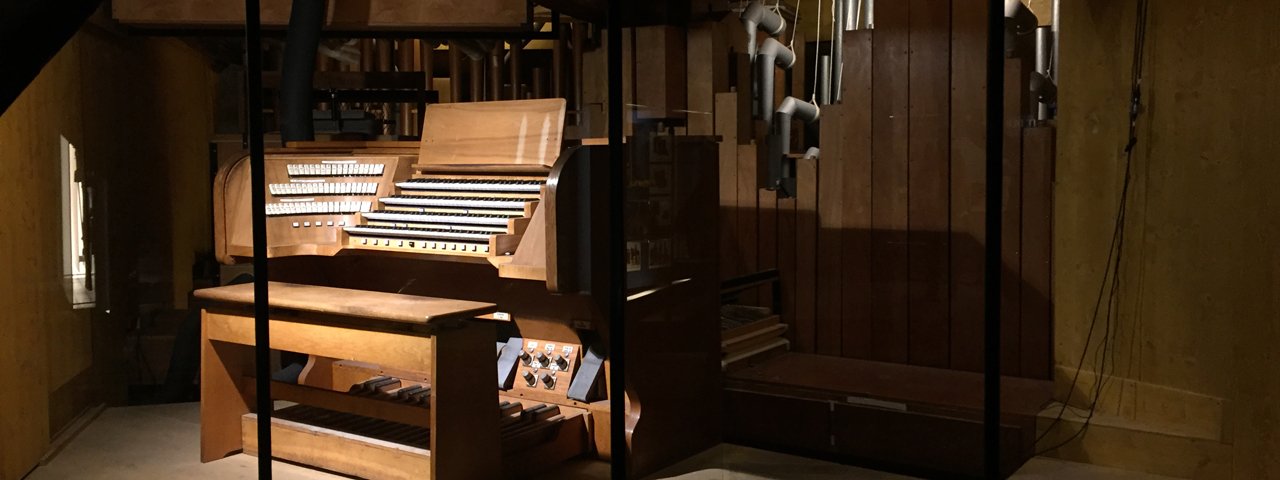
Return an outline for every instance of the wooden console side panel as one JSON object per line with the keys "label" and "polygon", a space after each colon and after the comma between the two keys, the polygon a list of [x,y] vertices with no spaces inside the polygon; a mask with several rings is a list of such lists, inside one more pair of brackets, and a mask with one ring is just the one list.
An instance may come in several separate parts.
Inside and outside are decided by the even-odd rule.
{"label": "wooden console side panel", "polygon": [[496,334],[494,324],[466,321],[456,328],[443,328],[435,334],[434,361],[432,365],[431,426],[431,450],[434,460],[431,465],[431,478],[446,479],[475,479],[498,478],[501,474],[501,450],[499,430],[499,417],[493,412],[497,401],[497,392],[494,384],[493,343]]}

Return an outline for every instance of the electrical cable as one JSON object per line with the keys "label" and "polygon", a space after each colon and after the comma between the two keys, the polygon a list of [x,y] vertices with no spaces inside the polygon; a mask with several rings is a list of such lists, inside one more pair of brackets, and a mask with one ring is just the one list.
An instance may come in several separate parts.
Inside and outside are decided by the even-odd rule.
{"label": "electrical cable", "polygon": [[[1113,338],[1119,330],[1117,297],[1119,293],[1121,268],[1124,250],[1125,224],[1132,173],[1131,169],[1134,149],[1137,143],[1137,123],[1141,110],[1142,68],[1145,56],[1145,36],[1149,15],[1148,0],[1139,0],[1135,27],[1134,54],[1131,75],[1131,91],[1128,136],[1124,150],[1125,154],[1124,171],[1111,242],[1109,248],[1106,266],[1093,311],[1090,325],[1073,379],[1065,400],[1055,418],[1036,439],[1037,444],[1056,427],[1060,425],[1079,380],[1097,324],[1099,310],[1102,304],[1103,291],[1107,291],[1106,321],[1099,347],[1094,356],[1096,375],[1092,397],[1082,426],[1068,438],[1051,447],[1037,451],[1038,455],[1057,449],[1077,439],[1087,431],[1096,412],[1101,394],[1110,378],[1108,358],[1114,370],[1115,345]],[[1106,289],[1109,279],[1110,289]]]}

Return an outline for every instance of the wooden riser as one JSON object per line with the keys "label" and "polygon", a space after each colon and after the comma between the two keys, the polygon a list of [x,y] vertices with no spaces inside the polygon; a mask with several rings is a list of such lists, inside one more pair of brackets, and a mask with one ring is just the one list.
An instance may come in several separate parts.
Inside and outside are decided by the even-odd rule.
{"label": "wooden riser", "polygon": [[[813,456],[928,477],[981,477],[983,470],[983,425],[981,421],[884,408],[888,406],[851,404],[727,389],[725,400],[726,427],[725,441],[768,449]],[[1031,456],[1034,427],[1028,424],[1009,423],[1001,425],[1001,470],[1008,476]]]}
{"label": "wooden riser", "polygon": [[[431,453],[428,448],[429,430],[425,428],[361,417],[301,405],[278,410],[272,420],[272,455],[285,460],[371,480],[431,479]],[[514,438],[504,438],[503,471],[506,478],[519,478],[542,472],[590,451],[587,412],[568,408],[556,423],[534,429]],[[242,417],[241,431],[244,454],[257,455],[257,414],[247,414]]]}
{"label": "wooden riser", "polygon": [[[277,458],[372,480],[390,480],[431,479],[431,458],[429,450],[352,434],[284,419],[272,418],[272,455]],[[242,435],[245,454],[257,455],[257,414],[248,414],[242,417]]]}

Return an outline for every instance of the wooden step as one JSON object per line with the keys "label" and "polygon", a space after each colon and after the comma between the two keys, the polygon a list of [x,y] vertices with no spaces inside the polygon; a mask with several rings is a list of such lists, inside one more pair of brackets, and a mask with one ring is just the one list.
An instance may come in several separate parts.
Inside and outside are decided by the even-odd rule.
{"label": "wooden step", "polygon": [[[799,353],[785,353],[725,374],[725,439],[731,442],[826,457],[929,477],[982,476],[983,468],[982,375],[977,373]],[[1048,401],[1052,392],[1051,382],[1007,377],[1002,379],[1002,411],[1000,428],[1002,471],[1010,474],[1034,454],[1035,416]]]}
{"label": "wooden step", "polygon": [[[277,458],[341,473],[358,476],[372,480],[390,480],[431,479],[430,453],[427,449],[341,431],[277,417],[272,417],[272,455]],[[257,414],[247,414],[242,417],[242,437],[244,453],[257,456]]]}

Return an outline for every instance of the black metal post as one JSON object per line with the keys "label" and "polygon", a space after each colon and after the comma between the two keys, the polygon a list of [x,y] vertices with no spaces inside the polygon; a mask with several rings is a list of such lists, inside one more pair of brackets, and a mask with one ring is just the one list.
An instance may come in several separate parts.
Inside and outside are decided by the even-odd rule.
{"label": "black metal post", "polygon": [[254,308],[256,399],[258,450],[258,478],[268,480],[272,478],[271,434],[270,430],[273,405],[270,388],[270,348],[268,314],[268,289],[267,240],[265,206],[265,164],[263,143],[262,96],[262,51],[259,0],[245,0],[246,22],[245,45],[246,51],[247,119],[251,174],[252,229],[255,303]]}
{"label": "black metal post", "polygon": [[623,112],[621,29],[624,0],[609,0],[606,19],[607,27],[608,132],[609,168],[608,186],[609,196],[608,266],[609,276],[608,310],[609,314],[610,403],[611,433],[611,478],[616,479],[627,479],[627,458],[625,392],[625,305],[626,299],[624,211],[625,194],[624,175]]}
{"label": "black metal post", "polygon": [[989,0],[987,60],[986,137],[986,206],[984,298],[984,461],[986,479],[996,479],[1001,477],[1000,454],[1000,416],[1001,328],[1000,307],[1002,271],[1001,248],[1003,188],[1004,62],[1004,0]]}

